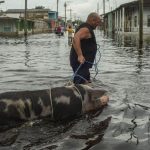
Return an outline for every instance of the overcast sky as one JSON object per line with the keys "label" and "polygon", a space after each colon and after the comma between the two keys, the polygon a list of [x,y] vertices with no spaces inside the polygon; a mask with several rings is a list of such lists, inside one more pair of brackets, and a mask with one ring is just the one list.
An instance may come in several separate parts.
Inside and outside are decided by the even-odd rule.
{"label": "overcast sky", "polygon": [[[65,13],[64,8],[64,4],[66,1],[67,5],[67,16],[68,20],[70,17],[70,13],[69,9],[72,9],[71,13],[72,17],[72,18],[79,17],[83,20],[85,20],[87,16],[90,12],[97,11],[98,2],[99,4],[99,13],[102,14],[103,12],[103,0],[59,0],[58,10],[59,14],[59,16],[64,16]],[[35,8],[35,6],[43,6],[46,8],[48,8],[54,11],[56,11],[57,7],[57,0],[27,0],[28,2],[28,8]],[[24,9],[25,0],[4,0],[6,2],[1,4],[0,5],[0,10],[2,10],[4,11],[8,9]],[[121,4],[129,2],[135,0],[105,0],[105,6],[106,12],[111,10],[117,7]],[[0,0],[1,2],[2,0]]]}

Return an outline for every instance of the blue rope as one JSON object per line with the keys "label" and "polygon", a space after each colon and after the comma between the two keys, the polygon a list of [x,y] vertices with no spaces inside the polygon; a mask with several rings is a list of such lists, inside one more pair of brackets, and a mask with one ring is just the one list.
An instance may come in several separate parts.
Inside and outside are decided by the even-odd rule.
{"label": "blue rope", "polygon": [[89,62],[90,61],[85,61],[84,63],[79,65],[79,66],[75,72],[72,77],[72,81],[73,81],[75,77],[79,77],[84,80],[87,81],[85,78],[77,74],[77,73],[83,64],[86,63],[87,63],[91,64],[95,66],[95,71],[96,73],[94,77],[92,78],[95,79],[99,71],[97,66],[100,61],[101,57],[100,49],[100,45],[97,44],[97,48],[98,46],[97,50],[99,53],[99,58],[97,62],[96,60],[96,56],[95,59],[95,63]]}
{"label": "blue rope", "polygon": [[81,68],[82,64],[81,63],[75,72],[72,77],[72,81],[76,75],[77,77],[77,73],[80,68]]}

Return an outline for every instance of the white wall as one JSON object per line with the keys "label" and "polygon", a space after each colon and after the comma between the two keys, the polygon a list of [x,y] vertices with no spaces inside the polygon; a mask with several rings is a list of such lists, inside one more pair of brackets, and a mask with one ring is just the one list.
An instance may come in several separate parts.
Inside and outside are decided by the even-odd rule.
{"label": "white wall", "polygon": [[147,26],[148,21],[147,23],[148,19],[147,21],[148,15],[150,15],[150,7],[147,7],[145,8],[144,9],[143,15],[144,13],[143,20],[144,20],[143,23],[143,29],[144,33],[146,33],[150,34],[150,27]]}
{"label": "white wall", "polygon": [[20,13],[14,14],[15,13],[10,13],[6,15],[10,17],[17,18],[24,17],[24,13]]}
{"label": "white wall", "polygon": [[[139,13],[138,15],[138,10],[135,10],[132,14],[132,30],[130,31],[134,32],[138,32],[139,28],[138,30],[139,26],[139,15],[138,17]],[[137,16],[137,26],[135,28],[134,21],[134,17]]]}
{"label": "white wall", "polygon": [[[143,9],[143,32],[149,34],[150,34],[150,27],[147,26],[147,20],[148,22],[147,17],[149,14],[150,16],[150,8],[148,7],[147,7]],[[138,10],[135,10],[132,14],[132,32],[138,32],[139,28],[139,21],[138,18],[139,20],[139,16],[138,12],[139,14]],[[137,16],[137,27],[134,26],[134,17]]]}

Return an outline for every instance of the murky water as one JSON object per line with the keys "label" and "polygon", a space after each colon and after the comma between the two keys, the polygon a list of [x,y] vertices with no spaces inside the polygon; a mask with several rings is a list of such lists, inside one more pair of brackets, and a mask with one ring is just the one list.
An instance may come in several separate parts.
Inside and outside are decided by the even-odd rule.
{"label": "murky water", "polygon": [[[107,90],[110,97],[109,105],[99,114],[94,117],[85,117],[74,120],[65,124],[59,124],[53,123],[48,120],[37,120],[32,122],[26,123],[22,126],[5,131],[0,133],[0,149],[3,150],[49,150],[47,149],[68,150],[90,149],[97,150],[101,149],[104,150],[148,150],[150,146],[150,66],[150,45],[148,40],[145,40],[143,52],[139,51],[135,44],[136,44],[135,40],[130,37],[120,38],[115,38],[117,41],[110,38],[104,38],[101,33],[97,32],[97,41],[100,46],[101,58],[98,67],[99,73],[93,82],[96,87],[102,87]],[[33,35],[26,38],[18,38],[14,39],[6,38],[0,38],[0,92],[20,90],[30,90],[43,89],[51,87],[62,86],[70,80],[72,75],[72,71],[69,65],[69,55],[70,47],[68,44],[66,36],[60,38],[53,34],[42,34],[40,35]],[[95,71],[91,70],[93,76],[95,75]]]}

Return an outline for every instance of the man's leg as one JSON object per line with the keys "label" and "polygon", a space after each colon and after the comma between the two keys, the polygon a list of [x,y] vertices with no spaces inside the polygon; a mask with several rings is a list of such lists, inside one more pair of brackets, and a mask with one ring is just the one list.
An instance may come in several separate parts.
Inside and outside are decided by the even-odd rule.
{"label": "man's leg", "polygon": [[[77,84],[85,84],[89,82],[90,80],[90,75],[89,68],[84,65],[82,65],[81,68],[80,67],[74,78],[74,83]],[[79,67],[74,67],[73,69],[74,73],[75,73],[78,68]]]}

